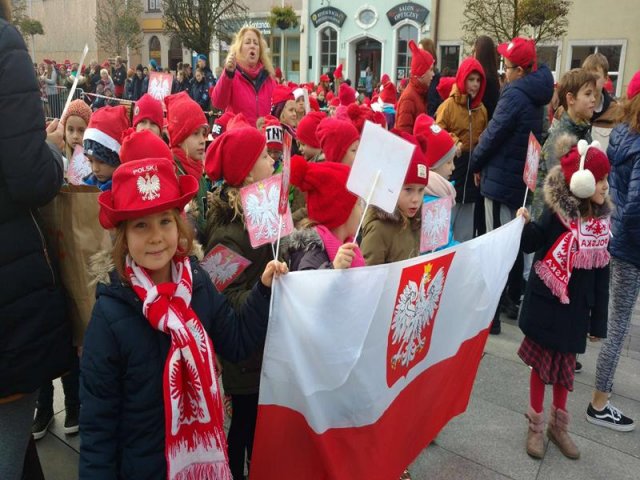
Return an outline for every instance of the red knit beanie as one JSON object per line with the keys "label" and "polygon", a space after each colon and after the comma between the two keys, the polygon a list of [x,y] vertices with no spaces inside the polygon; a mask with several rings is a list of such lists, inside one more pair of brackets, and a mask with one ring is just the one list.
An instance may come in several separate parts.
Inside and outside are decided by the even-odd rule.
{"label": "red knit beanie", "polygon": [[429,169],[426,156],[427,145],[426,138],[422,136],[415,137],[405,132],[394,130],[393,133],[415,145],[415,148],[405,177],[404,184],[418,184],[426,186],[428,182]]}
{"label": "red knit beanie", "polygon": [[356,91],[345,83],[341,83],[339,89],[339,96],[340,104],[346,106],[356,102]]}
{"label": "red knit beanie", "polygon": [[379,96],[383,103],[390,104],[395,104],[397,100],[397,92],[395,87],[392,82],[387,82],[382,89]]}
{"label": "red knit beanie", "polygon": [[429,168],[437,168],[451,159],[455,154],[455,144],[453,139],[449,133],[434,123],[428,127],[416,129],[414,125],[414,133],[417,137],[422,136],[426,139],[427,145],[426,154],[426,158]]}
{"label": "red knit beanie", "polygon": [[414,123],[413,134],[416,136],[420,134],[425,135],[427,134],[427,129],[433,125],[435,121],[432,117],[424,113],[417,115]]}
{"label": "red knit beanie", "polygon": [[307,194],[307,206],[309,219],[319,223],[330,230],[346,223],[357,201],[358,197],[347,190],[346,184],[351,169],[346,165],[324,162],[318,163],[308,162],[299,156],[293,156],[291,160],[291,183]]}
{"label": "red knit beanie", "polygon": [[254,126],[249,123],[242,112],[231,116],[228,121],[226,127],[226,131],[228,131],[239,128],[254,128]]}
{"label": "red knit beanie", "polygon": [[329,101],[329,106],[333,107],[337,107],[340,106],[340,102],[339,98],[335,97],[330,100]]}
{"label": "red knit beanie", "polygon": [[165,158],[173,163],[173,156],[169,148],[164,141],[150,130],[144,130],[136,132],[132,127],[123,133],[122,144],[120,152],[120,161],[122,163],[149,158]]}
{"label": "red knit beanie", "polygon": [[389,75],[385,73],[385,74],[382,75],[381,80],[381,84],[383,87],[387,85],[390,81],[390,79]]}
{"label": "red knit beanie", "polygon": [[291,100],[295,100],[294,96],[293,91],[290,87],[283,85],[277,85],[274,89],[272,94],[271,109],[270,113],[277,118],[279,118],[285,106],[287,101]]}
{"label": "red knit beanie", "polygon": [[71,102],[64,116],[61,118],[60,123],[64,126],[67,120],[71,116],[76,116],[83,119],[87,127],[89,125],[92,112],[91,108],[84,100],[80,99],[76,99]]}
{"label": "red knit beanie", "polygon": [[412,54],[410,70],[412,76],[421,77],[432,67],[434,60],[431,54],[425,50],[418,47],[414,40],[409,40],[409,47]]}
{"label": "red knit beanie", "polygon": [[333,92],[330,90],[326,93],[325,98],[325,100],[328,102],[332,100],[335,96]]}
{"label": "red knit beanie", "polygon": [[320,77],[320,82],[330,82],[330,78],[329,77],[327,74],[322,74]]}
{"label": "red knit beanie", "polygon": [[346,113],[348,118],[353,124],[357,131],[361,134],[365,123],[367,120],[377,124],[386,129],[386,120],[383,113],[374,111],[366,105],[358,105],[354,103],[348,106]]}
{"label": "red knit beanie", "polygon": [[201,107],[195,101],[191,99],[187,93],[183,91],[177,94],[167,96],[164,100],[167,110],[168,132],[171,147],[179,147],[186,138],[192,134],[199,128],[204,126],[208,127],[207,120]]}
{"label": "red knit beanie", "polygon": [[148,119],[162,130],[163,120],[163,110],[162,103],[150,95],[145,93],[139,100],[135,102],[133,121],[133,127],[135,128],[139,122]]}
{"label": "red knit beanie", "polygon": [[205,170],[209,178],[213,181],[223,179],[229,185],[233,187],[241,186],[265,148],[266,142],[265,136],[255,128],[247,127],[229,130],[216,139],[207,149],[205,159]]}
{"label": "red knit beanie", "polygon": [[334,75],[334,79],[335,79],[339,80],[343,78],[342,75],[342,71],[343,67],[342,64],[341,64],[336,67],[336,68],[333,75]]}
{"label": "red knit beanie", "polygon": [[309,98],[309,102],[311,110],[317,112],[321,111],[320,110],[320,106],[318,101],[315,97],[311,96]]}
{"label": "red knit beanie", "polygon": [[341,163],[347,151],[352,144],[360,138],[358,131],[351,122],[346,121],[333,118],[326,118],[321,121],[316,130],[316,134],[325,157],[326,161],[331,162]]}
{"label": "red knit beanie", "polygon": [[283,129],[281,123],[276,117],[269,115],[265,116],[261,131],[265,135],[267,147],[267,149],[283,151]]}
{"label": "red knit beanie", "polygon": [[633,76],[628,86],[627,91],[627,99],[630,100],[637,95],[640,91],[640,71],[637,71]]}
{"label": "red knit beanie", "polygon": [[320,143],[316,134],[318,126],[322,120],[327,118],[325,114],[321,112],[316,112],[314,111],[304,116],[300,121],[296,130],[297,139],[304,144],[314,148],[321,148]]}
{"label": "red knit beanie", "polygon": [[442,100],[446,100],[450,96],[453,86],[456,82],[456,77],[441,77],[436,88],[437,93],[438,93]]}

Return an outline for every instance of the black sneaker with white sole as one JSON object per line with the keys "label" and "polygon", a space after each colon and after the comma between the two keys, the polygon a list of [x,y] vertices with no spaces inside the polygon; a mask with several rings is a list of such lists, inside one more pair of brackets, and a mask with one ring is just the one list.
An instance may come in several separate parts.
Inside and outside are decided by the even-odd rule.
{"label": "black sneaker with white sole", "polygon": [[66,435],[73,435],[78,433],[79,429],[79,407],[71,407],[66,409],[65,420],[64,424],[63,431]]}
{"label": "black sneaker with white sole", "polygon": [[32,433],[35,440],[39,440],[45,436],[49,428],[54,420],[54,415],[52,410],[43,410],[38,407],[32,426]]}
{"label": "black sneaker with white sole", "polygon": [[603,410],[599,411],[593,408],[590,402],[586,414],[586,420],[590,423],[622,432],[629,432],[635,429],[635,422],[630,418],[626,416],[609,402],[608,401]]}
{"label": "black sneaker with white sole", "polygon": [[581,373],[583,368],[582,363],[578,361],[576,361],[575,369],[575,373]]}

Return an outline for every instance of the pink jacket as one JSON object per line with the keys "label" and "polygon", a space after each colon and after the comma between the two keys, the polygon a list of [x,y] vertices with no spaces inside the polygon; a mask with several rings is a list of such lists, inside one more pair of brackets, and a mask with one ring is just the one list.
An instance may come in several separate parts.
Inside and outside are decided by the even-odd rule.
{"label": "pink jacket", "polygon": [[231,78],[225,70],[210,94],[212,104],[215,108],[234,113],[243,113],[247,120],[251,125],[255,126],[258,118],[269,114],[271,107],[272,93],[275,86],[275,80],[264,71],[258,76],[258,80],[264,78],[259,85],[257,92],[251,81],[237,68]]}

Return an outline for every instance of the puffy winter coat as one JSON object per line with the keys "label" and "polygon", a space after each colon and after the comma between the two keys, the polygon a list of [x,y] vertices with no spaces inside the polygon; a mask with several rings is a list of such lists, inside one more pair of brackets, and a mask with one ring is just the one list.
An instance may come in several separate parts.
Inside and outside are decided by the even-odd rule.
{"label": "puffy winter coat", "polygon": [[210,90],[211,102],[215,108],[234,113],[243,113],[249,123],[255,127],[257,119],[270,113],[272,95],[275,84],[274,78],[263,68],[257,76],[255,80],[251,80],[249,76],[238,66],[232,74],[225,70],[214,87]]}
{"label": "puffy winter coat", "polygon": [[[585,351],[587,334],[600,338],[607,337],[607,327],[609,287],[609,266],[601,268],[585,269],[574,268],[568,286],[569,304],[562,304],[559,300],[543,282],[532,268],[519,317],[519,324],[522,332],[540,345],[563,353],[581,353]],[[543,259],[561,235],[568,231],[558,217],[558,213],[569,220],[579,218],[579,200],[570,193],[560,166],[556,166],[549,173],[544,187],[546,208],[539,220],[531,222],[525,226],[521,246],[525,253],[535,252],[533,264]],[[599,217],[609,215],[612,209],[608,201],[602,206],[595,208],[594,214]]]}
{"label": "puffy winter coat", "polygon": [[189,91],[189,95],[195,102],[199,104],[202,110],[206,112],[210,110],[210,105],[209,88],[208,84],[204,78],[200,83],[194,80],[190,87]]}
{"label": "puffy winter coat", "polygon": [[420,211],[413,219],[405,220],[397,208],[392,215],[376,207],[372,206],[368,210],[362,228],[362,239],[360,243],[362,253],[365,259],[366,265],[376,265],[390,263],[415,257],[420,254],[420,230],[421,226]]}
{"label": "puffy winter coat", "polygon": [[470,164],[472,172],[477,173],[481,172],[481,194],[485,197],[515,209],[521,206],[524,198],[526,186],[523,180],[523,174],[527,152],[529,135],[532,131],[537,139],[541,140],[544,107],[552,98],[554,81],[551,72],[545,65],[541,65],[537,70],[519,79],[509,83],[504,87],[493,116],[472,154]]}
{"label": "puffy winter coat", "polygon": [[[234,211],[228,201],[228,187],[225,186],[215,192],[208,211],[206,234],[207,238],[206,251],[210,251],[218,244],[222,244],[236,253],[251,261],[250,265],[222,292],[234,308],[240,309],[246,302],[256,282],[260,277],[268,262],[274,257],[269,244],[253,249],[242,216],[234,216]],[[222,378],[225,390],[228,394],[253,394],[258,392],[262,362],[262,350],[261,346],[248,358],[238,364],[222,359],[223,371]]]}
{"label": "puffy winter coat", "polygon": [[615,207],[612,216],[612,232],[613,236],[610,243],[610,250],[611,254],[640,268],[640,134],[630,130],[628,124],[620,124],[613,129],[607,152],[612,167],[609,177],[610,193]]}
{"label": "puffy winter coat", "polygon": [[[455,185],[457,194],[456,199],[458,203],[475,203],[479,192],[469,171],[469,153],[477,145],[481,133],[486,129],[488,121],[487,111],[482,102],[486,84],[484,73],[481,65],[475,58],[469,57],[461,63],[456,78],[456,83],[453,87],[450,95],[439,107],[436,114],[436,123],[450,133],[455,143],[461,142],[463,155],[454,159],[455,169],[451,178]],[[471,99],[466,92],[466,81],[468,76],[475,72],[479,73],[481,78],[480,88],[475,98]]]}
{"label": "puffy winter coat", "polygon": [[65,372],[71,366],[71,328],[66,316],[64,297],[54,263],[46,242],[46,234],[39,217],[38,208],[50,202],[58,192],[63,182],[62,156],[58,149],[46,142],[44,114],[38,86],[29,54],[21,35],[13,26],[0,19],[0,161],[0,305],[0,403],[15,395],[34,392],[42,385]]}
{"label": "puffy winter coat", "polygon": [[[81,361],[80,396],[82,406],[80,414],[80,431],[81,437],[79,478],[84,480],[123,479],[155,480],[166,478],[165,441],[165,414],[163,398],[163,372],[170,345],[170,336],[153,328],[142,314],[142,303],[130,286],[122,283],[111,262],[110,255],[100,254],[99,258],[93,258],[95,273],[100,279],[97,289],[97,299],[85,337]],[[245,358],[265,339],[268,317],[270,290],[260,284],[254,286],[243,308],[234,312],[225,298],[215,290],[207,274],[192,259],[193,289],[191,305],[211,339],[217,354],[234,361]]]}
{"label": "puffy winter coat", "polygon": [[327,269],[333,269],[333,265],[326,250],[322,240],[314,227],[309,228],[303,228],[295,231],[284,239],[281,245],[283,256],[289,267],[290,271],[297,271]]}
{"label": "puffy winter coat", "polygon": [[424,87],[420,85],[415,77],[411,77],[408,85],[400,97],[397,104],[397,109],[395,128],[401,131],[412,134],[415,120],[419,114],[426,113],[427,106],[426,101],[426,96],[428,91],[428,87]]}

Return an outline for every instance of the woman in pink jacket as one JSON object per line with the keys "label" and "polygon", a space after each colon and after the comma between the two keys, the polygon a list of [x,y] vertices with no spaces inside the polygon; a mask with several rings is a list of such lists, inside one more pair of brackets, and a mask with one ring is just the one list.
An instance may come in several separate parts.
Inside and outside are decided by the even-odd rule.
{"label": "woman in pink jacket", "polygon": [[270,59],[267,55],[267,44],[259,31],[251,27],[243,27],[236,35],[225,63],[225,73],[221,75],[211,94],[211,103],[216,108],[238,114],[243,113],[249,123],[255,127],[257,119],[270,113],[272,93],[276,83],[274,77],[274,70]]}

